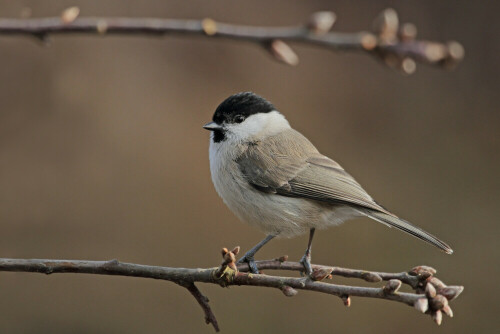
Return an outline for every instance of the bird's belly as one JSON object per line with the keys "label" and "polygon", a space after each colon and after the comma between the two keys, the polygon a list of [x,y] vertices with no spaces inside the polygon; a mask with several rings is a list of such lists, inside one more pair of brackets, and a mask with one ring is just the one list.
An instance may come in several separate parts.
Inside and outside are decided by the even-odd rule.
{"label": "bird's belly", "polygon": [[268,194],[255,189],[242,178],[221,178],[213,175],[215,188],[225,203],[236,216],[244,222],[259,229],[266,234],[275,234],[281,237],[291,237],[306,233],[311,228],[323,228],[339,224],[353,216],[352,209],[342,206],[335,206],[305,199],[288,197],[275,194]]}
{"label": "bird's belly", "polygon": [[[320,213],[318,209],[301,199],[287,198],[277,195],[261,193],[253,189],[247,189],[230,197],[226,197],[225,201],[229,208],[243,221],[258,228],[266,234],[276,234],[283,237],[290,237],[302,234],[306,232],[317,224]],[[251,196],[244,195],[251,193]]]}
{"label": "bird's belly", "polygon": [[230,210],[242,221],[259,229],[266,234],[275,234],[281,237],[291,237],[308,232],[310,228],[324,228],[341,223],[346,220],[359,215],[356,211],[349,207],[341,205],[334,205],[301,198],[288,197],[260,191],[252,187],[243,176],[233,159],[227,157],[223,158],[214,156],[223,153],[215,151],[211,146],[210,153],[210,166],[213,182],[216,190]]}

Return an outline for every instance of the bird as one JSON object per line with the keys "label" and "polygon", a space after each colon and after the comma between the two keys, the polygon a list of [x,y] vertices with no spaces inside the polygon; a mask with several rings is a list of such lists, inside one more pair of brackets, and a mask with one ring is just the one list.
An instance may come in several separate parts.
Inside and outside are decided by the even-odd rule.
{"label": "bird", "polygon": [[324,155],[303,135],[292,128],[284,116],[271,102],[252,92],[241,92],[228,97],[216,108],[211,121],[203,126],[210,133],[209,156],[211,177],[216,191],[232,212],[242,221],[259,229],[266,234],[265,238],[239,259],[238,263],[247,263],[252,273],[259,273],[255,260],[255,255],[263,246],[276,237],[290,238],[309,233],[309,238],[306,250],[300,261],[304,268],[304,273],[310,276],[312,272],[311,259],[312,242],[316,230],[338,225],[352,219],[365,216],[385,225],[396,228],[433,245],[448,254],[454,253],[450,246],[433,235],[397,216],[376,202],[351,175],[346,172],[338,163]]}

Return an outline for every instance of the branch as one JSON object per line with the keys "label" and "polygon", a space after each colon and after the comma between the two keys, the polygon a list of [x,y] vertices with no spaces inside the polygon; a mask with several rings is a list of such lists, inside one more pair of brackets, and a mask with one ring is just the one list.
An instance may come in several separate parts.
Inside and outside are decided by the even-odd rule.
{"label": "branch", "polygon": [[0,19],[0,35],[29,35],[45,41],[49,35],[60,34],[88,34],[109,35],[113,34],[162,36],[176,34],[186,36],[199,36],[246,41],[262,46],[277,60],[290,65],[298,65],[298,56],[286,42],[306,44],[333,50],[362,51],[379,59],[389,66],[410,74],[415,71],[417,62],[448,68],[454,67],[464,57],[464,49],[458,42],[442,43],[416,39],[416,27],[412,24],[399,25],[398,16],[393,9],[385,9],[374,22],[374,32],[339,33],[330,31],[337,17],[331,12],[320,12],[312,14],[307,23],[294,26],[278,27],[267,27],[247,26],[216,22],[212,19],[194,20],[135,18],[78,17],[80,11],[76,6],[65,10],[60,17],[16,19]]}
{"label": "branch", "polygon": [[[425,266],[416,267],[408,272],[396,273],[376,272],[318,265],[313,265],[313,274],[309,277],[289,277],[247,273],[249,265],[243,264],[236,266],[235,261],[239,246],[231,251],[223,249],[222,253],[224,260],[219,267],[202,269],[162,267],[119,262],[118,260],[104,261],[27,259],[16,259],[0,258],[0,271],[21,272],[34,272],[47,274],[62,273],[72,273],[142,277],[170,281],[188,289],[203,309],[207,324],[212,324],[215,330],[219,331],[217,321],[208,304],[208,300],[193,283],[199,282],[217,284],[223,286],[240,285],[275,288],[279,289],[287,296],[295,296],[298,290],[306,290],[334,295],[340,297],[346,306],[350,306],[352,296],[385,299],[413,306],[421,312],[430,314],[438,325],[442,322],[442,311],[451,317],[453,313],[447,302],[457,297],[464,288],[460,286],[447,286],[434,276],[436,270]],[[286,256],[275,260],[257,261],[257,268],[265,270],[303,271],[301,263],[287,261]],[[332,278],[332,275],[363,279],[370,282],[388,281],[384,287],[368,287],[340,285],[322,282],[323,279]],[[398,291],[402,284],[408,284],[416,293],[401,292]]]}
{"label": "branch", "polygon": [[208,303],[209,299],[201,293],[194,283],[189,283],[183,286],[193,295],[193,297],[197,300],[199,304],[202,308],[205,314],[205,320],[206,324],[212,324],[216,332],[220,331],[217,320],[210,307]]}

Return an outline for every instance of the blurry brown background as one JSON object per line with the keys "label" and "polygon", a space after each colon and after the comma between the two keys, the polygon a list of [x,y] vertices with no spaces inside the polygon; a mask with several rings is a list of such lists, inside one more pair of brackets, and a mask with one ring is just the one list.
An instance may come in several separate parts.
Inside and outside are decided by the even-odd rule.
{"label": "blurry brown background", "polygon": [[[362,54],[345,53],[295,46],[302,62],[295,69],[275,62],[256,46],[240,42],[176,37],[157,38],[131,37],[55,36],[48,48],[27,37],[0,37],[0,257],[26,258],[113,259],[155,265],[197,267],[218,266],[221,247],[240,245],[245,251],[263,237],[261,233],[237,221],[216,194],[210,179],[208,160],[208,133],[201,128],[225,96],[249,89],[269,98],[287,117],[293,126],[310,138],[323,153],[339,161],[383,205],[450,243],[456,252],[451,257],[411,237],[364,218],[317,234],[312,258],[318,263],[396,272],[420,264],[435,265],[445,283],[466,285],[464,294],[452,304],[456,316],[439,327],[412,308],[386,301],[355,298],[348,310],[337,297],[304,292],[293,298],[285,298],[280,291],[260,288],[199,286],[209,296],[224,333],[310,332],[315,333],[490,333],[499,328],[498,307],[499,167],[499,44],[493,41],[500,30],[496,13],[500,7],[492,2],[448,1],[139,1],[1,1],[0,16],[18,18],[23,7],[30,7],[35,17],[57,15],[68,6],[79,5],[82,15],[187,18],[211,18],[235,23],[267,25],[293,24],[304,21],[311,12],[328,9],[338,13],[337,31],[369,30],[373,18],[388,5],[396,8],[402,21],[416,23],[422,38],[442,41],[456,39],[466,47],[466,59],[453,73],[420,65],[415,76],[402,76]],[[0,273],[0,333],[212,333],[212,328],[205,325],[198,305],[185,290],[166,282],[132,278],[67,275],[44,276],[24,273]],[[273,242],[259,253],[261,259],[287,254],[293,259],[301,258],[307,236]]]}

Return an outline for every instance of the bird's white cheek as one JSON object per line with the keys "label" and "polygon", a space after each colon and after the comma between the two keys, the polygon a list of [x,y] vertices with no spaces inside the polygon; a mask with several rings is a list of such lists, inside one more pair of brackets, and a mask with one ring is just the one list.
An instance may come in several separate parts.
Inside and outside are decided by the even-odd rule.
{"label": "bird's white cheek", "polygon": [[259,125],[254,122],[250,122],[248,123],[244,122],[244,123],[227,126],[227,135],[230,139],[237,140],[244,140],[248,138],[252,137],[258,134],[263,129]]}
{"label": "bird's white cheek", "polygon": [[243,123],[227,125],[227,135],[233,140],[245,140],[255,136],[264,137],[276,134],[286,129],[290,129],[290,125],[283,115],[277,111],[271,111],[273,112],[250,115]]}

